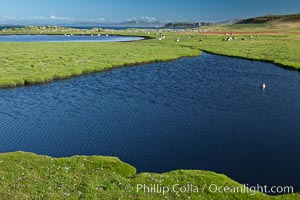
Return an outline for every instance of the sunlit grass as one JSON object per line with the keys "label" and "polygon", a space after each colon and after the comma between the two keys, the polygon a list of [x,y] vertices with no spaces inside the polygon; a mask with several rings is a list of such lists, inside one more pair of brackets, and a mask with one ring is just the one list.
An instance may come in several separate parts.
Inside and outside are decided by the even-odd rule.
{"label": "sunlit grass", "polygon": [[[166,39],[159,41],[159,33],[154,33],[150,34],[124,31],[117,34],[123,35],[140,35],[155,38],[150,40],[131,42],[103,43],[34,43],[22,43],[0,42],[0,87],[9,87],[47,82],[52,80],[76,76],[85,73],[99,72],[117,67],[140,64],[149,62],[164,61],[178,58],[186,56],[195,56],[199,55],[201,50],[219,54],[273,62],[288,68],[296,69],[300,69],[300,35],[285,34],[279,35],[255,35],[250,39],[250,34],[244,35],[237,35],[238,39],[227,42],[221,41],[228,36],[220,35],[204,35],[192,33],[185,34],[173,33],[165,33]],[[180,42],[174,41],[179,38]],[[245,40],[240,39],[245,38]]]}
{"label": "sunlit grass", "polygon": [[14,86],[28,84],[43,83],[54,79],[65,78],[86,73],[98,72],[116,67],[129,65],[140,64],[148,62],[163,61],[174,59],[184,56],[194,56],[199,55],[200,51],[189,48],[183,48],[179,46],[162,45],[158,44],[140,41],[141,42],[112,43],[0,43],[0,86]]}
{"label": "sunlit grass", "polygon": [[[111,43],[0,43],[0,87],[7,87],[48,82],[54,79],[66,78],[87,73],[99,72],[117,67],[175,59],[185,56],[198,56],[201,50],[229,56],[234,56],[271,62],[293,69],[300,69],[300,36],[291,34],[273,35],[237,35],[238,39],[227,42],[222,39],[231,36],[219,35],[210,35],[191,33],[184,34],[172,33],[165,33],[166,39],[159,41],[159,33],[140,33],[124,31],[117,34],[150,36],[154,39],[135,42]],[[139,184],[162,184],[171,186],[177,183],[186,183],[191,182],[197,185],[211,184],[241,186],[226,176],[204,171],[178,171],[162,174],[150,174],[146,173],[136,174],[135,168],[114,158],[106,157],[78,157],[57,159],[25,153],[0,154],[0,199],[166,199],[267,199],[300,199],[299,195],[291,195],[276,197],[267,196],[261,193],[252,196],[248,194],[230,194],[218,193],[212,194],[206,191],[197,194],[189,193],[179,194],[171,193],[166,196],[159,194],[153,194],[137,193],[133,190],[127,190]],[[179,38],[179,42],[174,41]]]}
{"label": "sunlit grass", "polygon": [[[259,192],[237,193],[217,193],[209,191],[209,187],[212,183],[218,186],[244,187],[224,175],[206,171],[188,171],[182,170],[170,172],[162,174],[146,173],[136,174],[136,169],[128,164],[121,162],[118,158],[95,156],[77,156],[69,158],[53,158],[45,156],[39,156],[29,153],[17,152],[13,153],[0,154],[0,199],[18,200],[23,199],[105,199],[109,200],[114,199],[148,199],[146,200],[158,199],[254,199],[268,200],[275,199],[300,199],[299,195],[293,194],[276,197],[268,196]],[[198,192],[186,192],[182,193],[170,192],[165,194],[152,192],[146,193],[142,190],[137,191],[137,184],[144,184],[151,187],[155,184],[171,188],[177,184],[176,192],[180,186],[187,186],[190,184],[199,188]]]}

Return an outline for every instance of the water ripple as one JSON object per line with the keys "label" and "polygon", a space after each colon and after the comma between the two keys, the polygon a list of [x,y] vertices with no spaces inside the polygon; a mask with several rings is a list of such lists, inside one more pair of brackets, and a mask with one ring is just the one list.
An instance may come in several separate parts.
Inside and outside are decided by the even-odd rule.
{"label": "water ripple", "polygon": [[[20,150],[60,157],[79,154],[84,155],[107,155],[116,156],[144,171],[161,172],[176,169],[205,169],[223,173],[241,182],[251,184],[262,183],[272,185],[293,185],[298,189],[300,184],[298,173],[300,156],[300,123],[300,78],[299,73],[279,68],[271,64],[234,58],[223,57],[204,53],[200,57],[179,59],[171,62],[148,64],[142,66],[118,69],[100,74],[87,75],[72,79],[54,82],[49,84],[5,90],[0,90],[0,120],[1,152]],[[267,83],[267,88],[264,92],[259,87],[262,82]]]}

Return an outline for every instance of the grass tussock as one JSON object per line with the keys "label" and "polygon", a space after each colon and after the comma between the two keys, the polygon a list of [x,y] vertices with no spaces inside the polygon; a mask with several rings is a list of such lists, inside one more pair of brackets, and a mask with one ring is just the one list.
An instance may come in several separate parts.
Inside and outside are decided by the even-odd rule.
{"label": "grass tussock", "polygon": [[185,185],[192,184],[199,187],[205,185],[215,184],[219,186],[242,186],[224,175],[206,171],[187,171],[181,170],[160,174],[146,173],[136,174],[136,169],[128,164],[121,162],[118,158],[95,156],[76,156],[68,158],[55,158],[44,156],[40,156],[30,153],[20,152],[10,153],[0,154],[0,199],[20,200],[21,199],[125,199],[145,199],[149,200],[156,199],[254,199],[270,200],[273,199],[300,199],[299,195],[293,194],[275,197],[268,196],[259,192],[255,194],[245,193],[212,193],[207,189],[202,190],[197,193],[188,192],[182,193],[171,192],[164,195],[161,193],[145,193],[141,191],[137,192],[137,184],[145,184],[149,186],[156,184],[171,187],[176,184]]}

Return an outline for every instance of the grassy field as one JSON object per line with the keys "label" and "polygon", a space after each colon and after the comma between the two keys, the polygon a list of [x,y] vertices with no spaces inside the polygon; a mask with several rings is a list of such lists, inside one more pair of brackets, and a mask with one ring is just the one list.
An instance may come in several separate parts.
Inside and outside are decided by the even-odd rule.
{"label": "grassy field", "polygon": [[[136,169],[128,164],[121,162],[118,158],[108,157],[92,156],[88,157],[82,156],[76,156],[69,158],[53,158],[45,156],[39,156],[34,154],[21,152],[0,154],[0,199],[18,200],[25,199],[105,199],[109,200],[114,199],[194,199],[254,199],[268,200],[277,199],[300,199],[300,194],[294,194],[272,197],[258,192],[240,193],[236,194],[232,193],[212,193],[209,189],[209,185],[214,184],[220,186],[241,187],[240,184],[223,175],[205,171],[186,171],[182,170],[174,171],[162,174],[154,174],[146,173],[136,174]],[[160,193],[145,193],[144,190],[137,190],[138,184],[145,184],[149,186],[157,184],[161,186],[167,186],[173,191],[173,185],[180,184],[174,187],[174,191],[164,194]],[[195,187],[199,187],[198,194],[195,189],[194,192],[178,192],[179,188],[191,184]],[[206,186],[202,191],[202,188],[205,184]]]}
{"label": "grassy field", "polygon": [[[10,87],[47,82],[56,79],[66,78],[79,75],[85,73],[97,72],[123,66],[139,64],[149,62],[164,61],[186,56],[196,56],[200,54],[200,50],[211,52],[219,54],[267,61],[276,63],[288,68],[295,69],[300,69],[300,35],[294,34],[272,35],[260,35],[250,38],[250,34],[238,35],[238,39],[229,42],[221,41],[228,36],[220,35],[204,35],[192,33],[185,34],[171,33],[164,33],[167,38],[161,41],[158,40],[159,34],[155,33],[147,34],[142,32],[138,33],[132,32],[118,32],[118,34],[131,35],[141,35],[153,37],[155,39],[135,42],[111,43],[12,43],[0,42],[0,87]],[[180,42],[175,42],[176,38],[180,38]],[[22,31],[16,33],[23,33],[23,28]],[[43,32],[46,33],[54,33],[52,32]],[[40,33],[36,31],[32,33]],[[203,41],[199,42],[200,38]],[[240,40],[244,38],[247,40]],[[193,38],[188,37],[193,36]]]}
{"label": "grassy field", "polygon": [[[224,55],[264,61],[271,62],[290,69],[299,70],[300,68],[300,57],[297,55],[300,55],[300,35],[284,34],[286,35],[276,35],[241,34],[237,35],[233,35],[230,37],[237,37],[237,39],[228,42],[221,40],[230,36],[209,35],[208,37],[203,37],[202,42],[198,45],[199,49],[209,52]],[[189,42],[186,43],[189,45]]]}
{"label": "grassy field", "polygon": [[144,63],[149,62],[164,61],[178,58],[184,56],[195,56],[200,54],[199,50],[172,45],[164,45],[152,44],[148,42],[142,41],[141,42],[111,43],[0,43],[0,86],[5,87],[33,84],[47,82],[52,80],[76,76],[85,73],[99,72],[117,67]]}
{"label": "grassy field", "polygon": [[268,23],[263,23],[243,24],[239,24],[223,25],[207,27],[209,29],[224,31],[224,30],[229,31],[242,31],[261,32],[279,32],[284,33],[295,32],[299,32],[300,30],[300,22],[272,22]]}
{"label": "grassy field", "polygon": [[[185,56],[197,56],[201,51],[174,44],[160,44],[156,42],[142,41],[137,42],[109,43],[12,43],[0,42],[0,87],[10,87],[47,82],[56,79],[66,78],[79,75],[85,73],[89,73],[98,72],[122,66],[132,65],[150,62],[165,61],[179,58]],[[21,31],[11,32],[9,34],[19,33],[23,33],[23,29]],[[48,34],[54,32],[45,32]]]}
{"label": "grassy field", "polygon": [[[258,34],[248,33],[226,36],[222,34],[201,34],[192,32],[184,33],[163,33],[167,38],[158,41],[159,33],[151,33],[132,31],[117,32],[112,34],[148,36],[154,39],[135,42],[109,43],[0,43],[0,87],[11,87],[48,82],[55,79],[61,79],[88,73],[100,72],[118,67],[144,63],[170,60],[188,56],[197,56],[203,51],[225,55],[265,61],[276,63],[284,67],[296,70],[300,70],[300,34]],[[193,183],[199,186],[213,184],[235,186],[241,185],[225,176],[205,171],[176,171],[163,174],[136,174],[135,168],[114,158],[106,157],[77,157],[56,159],[27,153],[0,154],[0,199],[146,199],[204,199],[300,199],[300,195],[289,195],[273,197],[258,193],[256,195],[240,194],[211,193],[207,190],[197,193],[170,193],[165,196],[158,194],[137,193],[134,189],[137,184],[160,184],[171,186],[177,183]],[[0,32],[0,34],[30,34],[48,34],[79,33],[73,30],[43,30],[39,29],[31,30],[23,29]],[[222,39],[235,36],[238,38],[228,42]],[[239,30],[228,27],[222,30],[230,31]],[[99,30],[94,30],[87,33],[98,33]],[[252,30],[260,30],[261,26]],[[251,24],[246,27],[251,30]],[[174,41],[179,38],[179,42]]]}
{"label": "grassy field", "polygon": [[[221,34],[187,33],[184,34],[180,33],[177,34],[169,33],[166,40],[159,43],[168,45],[172,44],[175,46],[180,46],[183,48],[190,48],[222,55],[231,56],[264,61],[275,63],[283,67],[295,70],[300,70],[300,34],[261,34],[243,33],[228,35]],[[237,38],[230,41],[222,41],[228,37]],[[176,38],[180,38],[180,42],[175,42]],[[158,42],[152,42],[156,44]]]}

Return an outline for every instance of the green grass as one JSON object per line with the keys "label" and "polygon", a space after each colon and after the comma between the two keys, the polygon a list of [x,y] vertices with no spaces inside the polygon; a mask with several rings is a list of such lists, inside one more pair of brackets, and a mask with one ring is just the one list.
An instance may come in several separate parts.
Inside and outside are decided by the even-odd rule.
{"label": "green grass", "polygon": [[140,42],[114,43],[0,43],[0,86],[5,87],[33,84],[47,82],[52,80],[76,76],[85,73],[99,72],[117,67],[131,65],[140,64],[148,62],[164,61],[178,58],[184,56],[195,56],[200,54],[199,50],[188,48],[182,48],[181,46],[163,45],[142,41]]}
{"label": "green grass", "polygon": [[211,29],[219,31],[241,32],[267,32],[265,33],[272,32],[279,32],[283,33],[298,32],[300,31],[300,22],[271,22],[269,23],[265,23],[259,24],[261,23],[256,23],[250,24],[252,23],[242,24],[220,25],[219,25],[207,27],[204,29]]}
{"label": "green grass", "polygon": [[[198,56],[201,50],[229,56],[233,56],[272,62],[291,69],[300,69],[300,35],[285,34],[279,35],[260,35],[251,39],[249,35],[238,35],[238,40],[227,42],[221,40],[229,36],[219,35],[212,35],[164,33],[167,37],[162,41],[158,40],[158,34],[129,31],[124,31],[117,34],[130,35],[139,35],[150,36],[155,39],[135,42],[111,43],[0,43],[0,87],[12,87],[22,85],[42,83],[57,79],[66,78],[87,73],[99,72],[112,69],[117,67],[133,65],[144,63],[171,60],[186,56]],[[196,194],[179,194],[171,193],[166,196],[159,194],[151,194],[137,193],[128,189],[139,183],[152,184],[159,183],[170,186],[178,182],[185,183],[189,182],[201,185],[214,183],[220,185],[240,186],[236,182],[223,175],[205,171],[176,171],[163,174],[136,174],[135,168],[119,161],[115,158],[103,157],[78,157],[55,159],[48,157],[25,153],[0,154],[0,199],[142,199],[188,199],[237,199],[300,199],[298,195],[288,195],[276,197],[272,197],[259,193],[253,196],[246,194],[212,194],[207,191]],[[13,33],[23,33],[15,29]],[[180,42],[175,42],[175,38],[180,38]],[[53,34],[52,30],[47,32],[47,34]],[[242,36],[248,40],[241,40]],[[71,29],[67,33],[73,33]]]}
{"label": "green grass", "polygon": [[266,23],[264,24],[232,24],[228,25],[216,26],[215,29],[221,30],[238,31],[267,31],[265,30],[271,31],[271,29],[275,29],[275,31],[277,27],[276,26],[271,24]]}
{"label": "green grass", "polygon": [[[300,35],[288,35],[290,34],[282,35],[253,35],[253,38],[250,38],[250,34],[245,35],[235,35],[239,38],[237,40],[233,40],[229,42],[221,40],[229,36],[216,36],[212,35],[204,38],[202,42],[198,45],[199,49],[209,52],[229,56],[239,57],[244,58],[264,61],[271,62],[290,69],[299,70],[300,68]],[[247,40],[242,40],[243,37]],[[186,44],[189,45],[189,43]]]}
{"label": "green grass", "polygon": [[[226,36],[204,35],[194,35],[193,39],[187,39],[191,35],[171,33],[165,33],[168,37],[162,41],[158,41],[158,34],[153,34],[138,33],[131,31],[117,32],[122,35],[141,35],[153,37],[155,39],[135,42],[111,43],[18,43],[0,42],[0,87],[10,87],[48,82],[52,80],[66,78],[83,74],[103,71],[118,67],[158,61],[165,61],[187,56],[196,56],[200,54],[200,50],[211,52],[219,54],[267,61],[276,63],[289,68],[296,69],[300,69],[300,36],[287,34],[283,35],[259,35],[258,38],[247,38],[250,35],[240,36],[238,40],[229,42],[221,41]],[[182,40],[179,42],[174,42],[177,37]],[[241,37],[248,39],[242,42]],[[199,43],[199,39],[204,40]]]}
{"label": "green grass", "polygon": [[[294,194],[274,197],[268,196],[262,193],[240,193],[236,194],[232,193],[211,193],[207,187],[202,191],[201,186],[213,184],[220,186],[240,187],[240,184],[223,175],[205,171],[186,171],[182,170],[174,171],[162,174],[146,173],[136,174],[136,169],[128,164],[121,162],[118,158],[94,156],[76,156],[68,158],[53,158],[45,156],[40,156],[30,153],[20,152],[0,154],[0,199],[18,200],[27,199],[131,199],[221,199],[271,199],[300,199],[300,195]],[[178,184],[186,185],[191,184],[200,188],[199,193],[168,193],[164,195],[152,193],[137,192],[137,184],[145,184],[149,186],[156,184],[172,188],[173,185]]]}
{"label": "green grass", "polygon": [[[222,40],[231,36],[219,35],[213,35],[195,34],[192,33],[183,35],[179,34],[169,34],[169,40],[164,42],[168,44],[173,43],[176,37],[180,38],[180,42],[175,44],[184,47],[189,47],[193,49],[200,49],[200,50],[222,55],[231,56],[264,61],[275,63],[283,67],[296,70],[300,70],[300,35],[294,34],[278,34],[270,35],[260,34],[252,35],[254,34],[234,35],[234,33],[231,37],[237,36],[238,40],[233,40],[228,42]],[[190,36],[193,36],[193,38],[189,39]],[[246,40],[242,40],[243,37]],[[201,38],[201,42],[199,41]]]}

